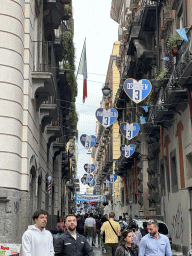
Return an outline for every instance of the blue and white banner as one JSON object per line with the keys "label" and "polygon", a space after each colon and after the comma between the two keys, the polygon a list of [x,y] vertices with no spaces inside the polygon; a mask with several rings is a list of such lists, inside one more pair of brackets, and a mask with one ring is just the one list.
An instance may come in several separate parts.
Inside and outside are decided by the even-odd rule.
{"label": "blue and white banner", "polygon": [[85,185],[87,184],[86,179],[87,178],[83,177],[81,179],[82,184]]}
{"label": "blue and white banner", "polygon": [[182,29],[176,29],[176,31],[184,41],[188,42],[188,39],[185,28],[180,28]]}
{"label": "blue and white banner", "polygon": [[125,123],[121,123],[120,128],[121,131],[125,137],[129,140],[130,140],[136,136],[139,132],[139,128],[140,129],[138,124],[136,123],[130,123],[132,124]]}
{"label": "blue and white banner", "polygon": [[76,201],[80,201],[93,202],[105,202],[105,195],[96,195],[76,194]]}
{"label": "blue and white banner", "polygon": [[91,174],[84,174],[83,177],[83,179],[84,177],[87,183],[91,181],[93,179],[93,175]]}
{"label": "blue and white banner", "polygon": [[145,117],[141,116],[140,117],[140,121],[141,125],[146,124],[146,120]]}
{"label": "blue and white banner", "polygon": [[145,111],[147,114],[148,110],[148,106],[142,106],[142,107]]}
{"label": "blue and white banner", "polygon": [[100,185],[100,181],[96,181],[96,185]]}
{"label": "blue and white banner", "polygon": [[88,149],[94,146],[96,142],[96,136],[92,135],[88,136],[87,134],[82,134],[80,138],[80,140],[83,146],[87,149]]}
{"label": "blue and white banner", "polygon": [[145,99],[149,94],[152,88],[150,81],[144,79],[137,81],[134,79],[128,78],[124,83],[124,89],[129,98],[135,102],[135,103],[139,103]]}
{"label": "blue and white banner", "polygon": [[95,169],[95,165],[93,164],[86,164],[85,163],[84,168],[87,173],[92,173]]}
{"label": "blue and white banner", "polygon": [[120,149],[123,155],[127,158],[129,158],[135,151],[135,146],[133,145],[127,145],[129,146],[125,145],[121,145]]}
{"label": "blue and white banner", "polygon": [[106,186],[107,187],[108,187],[112,184],[109,180],[105,180],[104,183]]}
{"label": "blue and white banner", "polygon": [[118,116],[118,113],[116,109],[111,109],[107,110],[102,108],[98,108],[96,111],[96,117],[99,122],[105,127],[108,127],[113,124],[116,120]]}
{"label": "blue and white banner", "polygon": [[92,181],[88,182],[88,184],[91,188],[92,187],[95,185],[95,180],[90,180]]}
{"label": "blue and white banner", "polygon": [[107,178],[107,180],[111,182],[112,183],[114,183],[117,179],[117,175],[115,174],[111,174],[113,175],[108,175]]}

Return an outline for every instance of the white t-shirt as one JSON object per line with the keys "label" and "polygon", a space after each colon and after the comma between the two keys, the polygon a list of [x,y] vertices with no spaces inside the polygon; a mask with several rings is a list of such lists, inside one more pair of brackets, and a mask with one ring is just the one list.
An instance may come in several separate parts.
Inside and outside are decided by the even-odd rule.
{"label": "white t-shirt", "polygon": [[77,235],[77,234],[73,235],[71,235],[76,241]]}
{"label": "white t-shirt", "polygon": [[94,227],[94,226],[96,223],[95,219],[91,217],[87,218],[86,217],[85,224],[88,228],[89,227]]}

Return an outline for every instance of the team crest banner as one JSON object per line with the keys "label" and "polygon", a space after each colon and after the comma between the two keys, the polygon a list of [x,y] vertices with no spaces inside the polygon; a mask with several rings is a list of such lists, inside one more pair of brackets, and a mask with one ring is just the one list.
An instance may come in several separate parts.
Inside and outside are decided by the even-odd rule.
{"label": "team crest banner", "polygon": [[93,202],[105,202],[105,195],[96,195],[80,194],[76,194],[76,201],[80,201]]}

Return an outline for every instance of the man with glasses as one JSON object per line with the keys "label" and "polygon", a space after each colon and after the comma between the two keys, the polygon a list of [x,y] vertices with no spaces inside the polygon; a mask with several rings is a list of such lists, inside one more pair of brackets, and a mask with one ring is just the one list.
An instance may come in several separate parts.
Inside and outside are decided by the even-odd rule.
{"label": "man with glasses", "polygon": [[148,234],[143,237],[139,245],[139,256],[171,256],[172,254],[170,243],[168,238],[164,235],[159,233],[158,230],[159,230],[158,223],[155,219],[154,221],[150,221],[147,223],[148,233]]}

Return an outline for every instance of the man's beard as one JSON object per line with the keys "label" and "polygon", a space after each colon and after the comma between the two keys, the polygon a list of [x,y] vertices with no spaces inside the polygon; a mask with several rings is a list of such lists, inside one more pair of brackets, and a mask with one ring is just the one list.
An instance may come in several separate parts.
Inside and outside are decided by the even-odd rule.
{"label": "man's beard", "polygon": [[70,226],[67,228],[71,231],[72,231],[76,230],[76,226],[72,227]]}
{"label": "man's beard", "polygon": [[157,231],[155,231],[151,233],[151,236],[154,237],[157,233]]}

